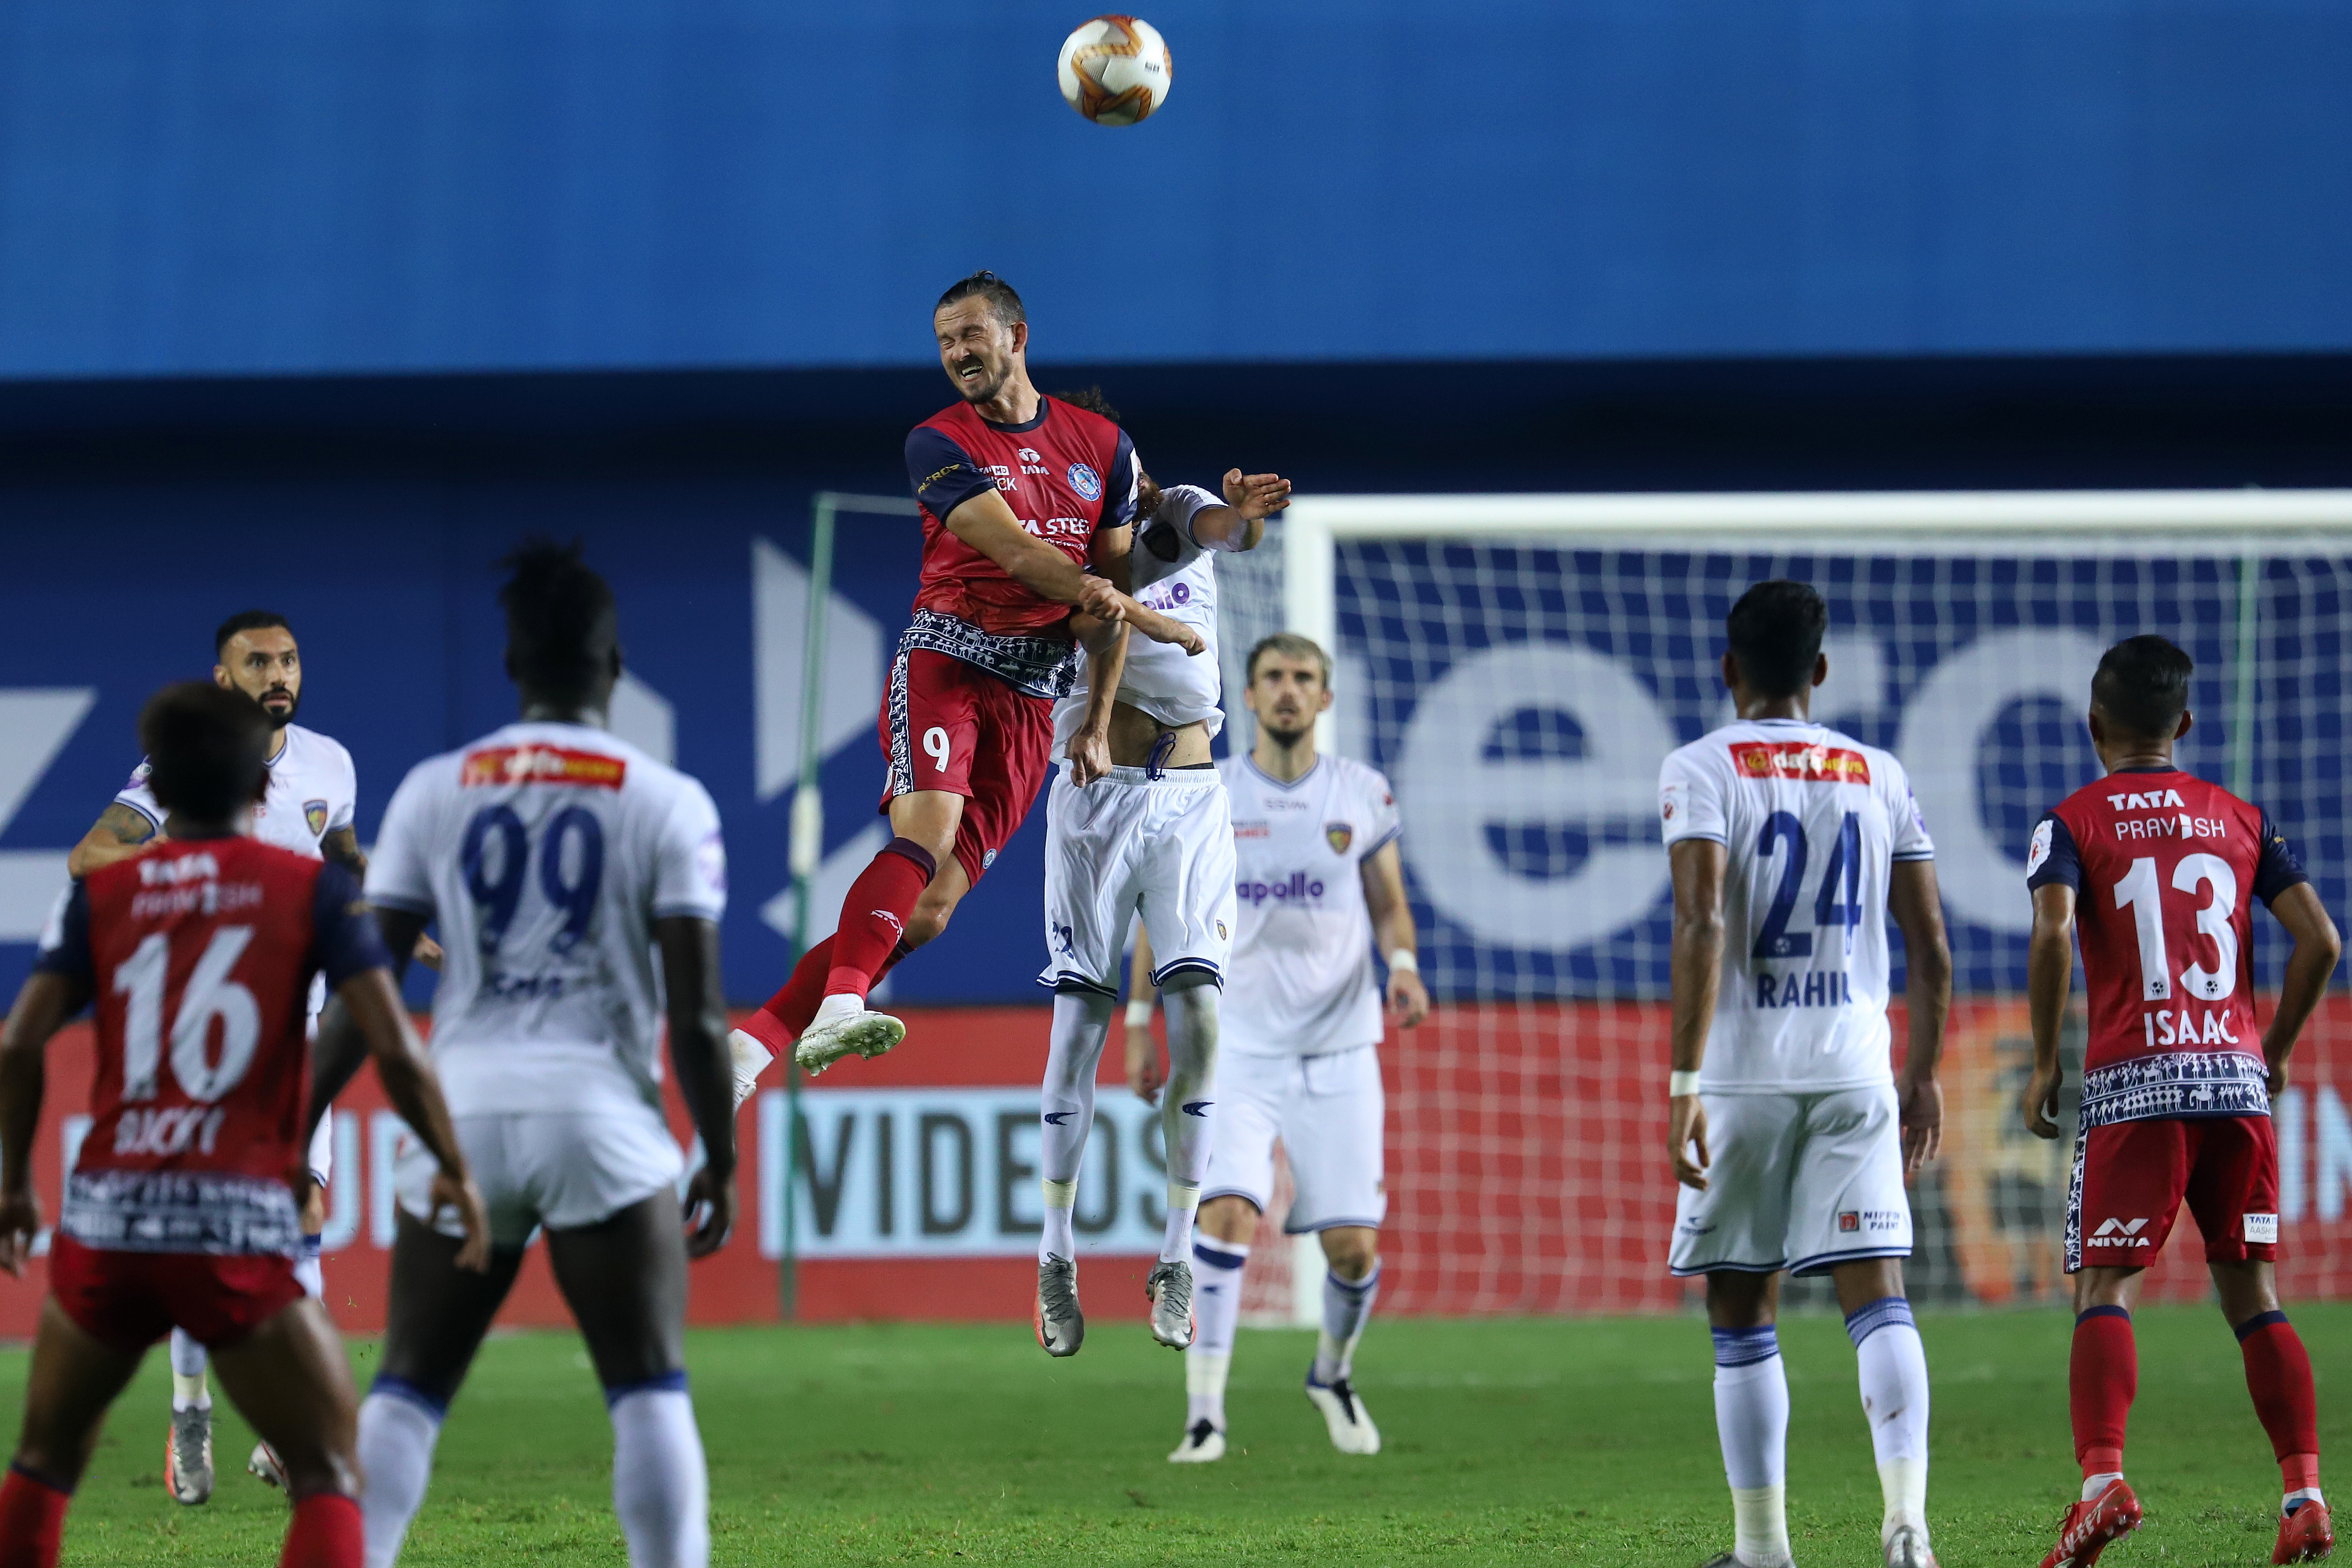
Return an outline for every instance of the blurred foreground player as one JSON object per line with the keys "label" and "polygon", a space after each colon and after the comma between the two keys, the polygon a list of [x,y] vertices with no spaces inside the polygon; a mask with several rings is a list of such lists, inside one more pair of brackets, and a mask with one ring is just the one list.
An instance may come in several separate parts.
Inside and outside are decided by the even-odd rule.
{"label": "blurred foreground player", "polygon": [[69,1180],[50,1255],[50,1285],[33,1355],[23,1435],[0,1496],[0,1568],[53,1568],[69,1496],[92,1454],[105,1411],[158,1336],[183,1327],[211,1352],[226,1391],[279,1458],[294,1513],[280,1562],[303,1568],[360,1568],[362,1533],[350,1370],[328,1313],[294,1279],[310,1065],[304,1022],[311,976],[323,973],[376,1062],[387,1096],[432,1153],[432,1191],[462,1229],[458,1265],[478,1269],[488,1257],[487,1225],[436,1080],[394,988],[379,936],[344,870],[245,837],[270,731],[257,707],[214,686],[168,687],[143,711],[140,733],[170,840],[133,861],[94,869],[64,901],[0,1038],[0,1265],[19,1273],[41,1223],[28,1172],[48,1038],[86,1003],[97,1004],[93,1122]]}
{"label": "blurred foreground player", "polygon": [[1053,744],[1052,702],[1073,690],[1080,639],[1099,656],[1110,655],[1123,625],[1197,655],[1204,644],[1196,631],[1139,605],[1097,571],[1122,574],[1130,543],[1137,477],[1131,442],[1114,422],[1036,392],[1026,370],[1027,325],[1021,300],[1001,279],[982,271],[950,288],[932,318],[941,365],[963,400],[914,428],[905,445],[910,484],[921,511],[924,552],[912,623],[899,641],[877,727],[888,770],[883,809],[895,835],[847,891],[835,933],[803,954],[788,983],[730,1038],[739,1101],[773,1055],[793,1041],[795,1061],[813,1074],[849,1054],[879,1056],[904,1037],[904,1025],[865,1005],[870,987],[904,955],[936,936],[1024,820],[1045,776]]}
{"label": "blurred foreground player", "polygon": [[[1139,540],[1127,559],[1138,600],[1196,628],[1207,646],[1202,657],[1148,640],[1129,647],[1121,671],[1091,656],[1083,666],[1084,687],[1053,707],[1055,742],[1073,748],[1049,795],[1045,905],[1047,964],[1038,982],[1055,992],[1042,1092],[1040,1167],[1043,1218],[1034,1327],[1040,1346],[1056,1357],[1077,1352],[1085,1330],[1076,1287],[1074,1205],[1094,1121],[1096,1076],[1116,1005],[1125,934],[1139,915],[1161,961],[1150,974],[1167,1004],[1171,1075],[1162,1116],[1167,1187],[1161,1250],[1145,1282],[1154,1339],[1180,1350],[1193,1339],[1192,1233],[1213,1112],[1209,1089],[1217,1053],[1219,996],[1235,920],[1234,842],[1225,785],[1210,758],[1210,742],[1222,723],[1215,554],[1254,549],[1291,488],[1276,475],[1226,474],[1223,499],[1193,486],[1158,487],[1138,466]],[[1098,721],[1109,771],[1093,780],[1078,749]],[[1092,388],[1057,400],[1116,421],[1117,415]]]}
{"label": "blurred foreground player", "polygon": [[[1900,1270],[1913,1241],[1906,1178],[1938,1151],[1943,1107],[1937,1072],[1949,1000],[1950,965],[1929,838],[1895,758],[1809,720],[1811,689],[1825,679],[1826,605],[1810,585],[1778,580],[1753,585],[1730,610],[1722,673],[1737,720],[1669,755],[1661,771],[1661,814],[1674,889],[1670,1157],[1679,1187],[1669,1267],[1678,1278],[1703,1274],[1716,1356],[1715,1398],[1720,1444],[1735,1507],[1735,1549],[1709,1564],[1764,1568],[1790,1562],[1784,1500],[1788,1386],[1775,1331],[1780,1277],[1830,1275],[1856,1352],[1861,1393],[1883,1490],[1882,1549],[1887,1568],[1933,1568],[1926,1514],[1928,1373]],[[1888,916],[1905,937],[1909,1045],[1900,1078],[1890,1072]]]}
{"label": "blurred foreground player", "polygon": [[[1309,638],[1278,633],[1250,650],[1244,699],[1257,725],[1254,748],[1220,764],[1234,823],[1238,916],[1211,1094],[1216,1111],[1195,1246],[1197,1333],[1186,1357],[1187,1417],[1172,1462],[1215,1461],[1226,1451],[1224,1400],[1247,1256],[1273,1190],[1273,1142],[1282,1140],[1297,1189],[1286,1228],[1318,1236],[1328,1268],[1322,1285],[1323,1326],[1304,1387],[1341,1453],[1377,1454],[1381,1435],[1352,1387],[1352,1356],[1378,1295],[1379,1229],[1386,1215],[1383,1146],[1384,1098],[1377,1047],[1383,1036],[1382,994],[1372,963],[1375,946],[1387,959],[1387,1016],[1409,1028],[1425,1017],[1429,1001],[1418,973],[1417,934],[1403,885],[1397,815],[1387,780],[1362,763],[1317,753],[1315,721],[1330,702],[1328,657]],[[1149,1102],[1164,1082],[1145,1026],[1147,1009],[1129,1013],[1127,1058],[1130,1086]],[[1148,934],[1139,941],[1132,995],[1143,999],[1155,958]]]}
{"label": "blurred foreground player", "polygon": [[[2084,1487],[2043,1568],[2088,1568],[2107,1543],[2138,1526],[2141,1506],[2121,1473],[2126,1423],[2138,1379],[2130,1310],[2186,1199],[2201,1236],[2219,1304],[2241,1345],[2249,1390],[2282,1470],[2284,1495],[2273,1563],[2319,1560],[2333,1548],[2332,1527],[2319,1486],[2315,1399],[2309,1359],[2275,1292],[2280,1172],[2270,1104],[2286,1086],[2288,1058],[2341,954],[2337,931],[2284,839],[2259,809],[2175,767],[2174,743],[2189,731],[2190,656],[2160,637],[2143,634],[2110,647],[2093,678],[2088,731],[2106,776],[2073,794],[2037,825],[2027,858],[2033,911],[2028,983],[2036,1067],[2021,1107],[2028,1129],[2042,1139],[2059,1138],[2060,1046],[2078,926],[2089,1013],[2084,1073],[2064,1237],[2077,1315],[2070,1362],[2070,1407]],[[2270,1026],[2258,1034],[2253,1005],[2252,900],[2266,903],[2294,941]]]}
{"label": "blurred foreground player", "polygon": [[[719,955],[726,868],[719,816],[702,785],[607,732],[604,719],[622,667],[614,596],[572,550],[533,542],[509,560],[513,575],[499,595],[508,621],[507,670],[519,688],[521,718],[470,745],[417,764],[389,803],[367,889],[393,952],[403,952],[436,915],[446,938],[431,1050],[490,1217],[488,1271],[468,1270],[456,1230],[413,1157],[401,1160],[384,1359],[359,1417],[369,1568],[389,1568],[425,1495],[440,1426],[538,1228],[604,1391],[614,1436],[614,1499],[633,1568],[699,1568],[709,1557],[707,1470],[683,1363],[688,1260],[721,1247],[734,1217],[736,1158]],[[706,1158],[686,1190],[692,1239],[681,1230],[677,1185],[686,1163],[664,1116],[657,1062],[666,1001],[670,1058]],[[321,1074],[332,1075],[347,1058],[333,1011],[322,1027]]]}

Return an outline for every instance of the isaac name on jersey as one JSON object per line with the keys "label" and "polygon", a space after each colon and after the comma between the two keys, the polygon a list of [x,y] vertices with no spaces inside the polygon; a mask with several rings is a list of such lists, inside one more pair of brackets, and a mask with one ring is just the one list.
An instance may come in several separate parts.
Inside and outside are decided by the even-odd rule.
{"label": "isaac name on jersey", "polygon": [[916,426],[906,441],[906,460],[923,529],[923,555],[913,622],[898,647],[931,649],[976,666],[1033,696],[1055,700],[1069,693],[1076,675],[1076,648],[1065,626],[1070,607],[1042,598],[947,529],[942,520],[966,500],[992,487],[1000,492],[1024,530],[1085,566],[1097,531],[1133,521],[1137,466],[1132,445],[1120,426],[1093,413],[1043,396],[1035,417],[1020,425],[996,425],[960,403]]}
{"label": "isaac name on jersey", "polygon": [[1814,1092],[1891,1082],[1886,905],[1892,862],[1932,859],[1934,850],[1900,764],[1891,754],[1822,726],[1791,719],[1731,723],[1670,754],[1661,771],[1661,810],[1665,843],[1707,838],[1726,845],[1724,970],[1700,1084],[1709,1093]]}
{"label": "isaac name on jersey", "polygon": [[[1192,521],[1202,509],[1224,504],[1221,498],[1195,486],[1167,488],[1150,523],[1136,539],[1129,559],[1136,598],[1143,605],[1199,631],[1207,645],[1201,654],[1190,657],[1182,647],[1136,636],[1129,638],[1118,700],[1144,712],[1170,729],[1202,721],[1212,739],[1223,727],[1214,556],[1193,539]],[[1079,676],[1071,695],[1057,702],[1054,711],[1055,748],[1065,748],[1083,721],[1089,688],[1082,655]]]}
{"label": "isaac name on jersey", "polygon": [[2088,1017],[2083,1114],[2085,1128],[2152,1118],[2267,1114],[2267,1073],[2252,1004],[2251,899],[2268,903],[2309,878],[2265,814],[2221,787],[2172,769],[2121,771],[2078,790],[2038,823],[2029,849],[2028,887],[2063,884],[2077,891],[2076,918],[2086,984]]}
{"label": "isaac name on jersey", "polygon": [[1221,1046],[1228,1051],[1256,1055],[1320,1055],[1379,1043],[1384,1031],[1372,952],[1373,929],[1361,882],[1361,863],[1400,835],[1399,817],[1388,782],[1379,772],[1352,759],[1323,754],[1305,775],[1288,785],[1269,777],[1244,753],[1218,764],[1229,793],[1235,844],[1237,926],[1220,1016]]}
{"label": "isaac name on jersey", "polygon": [[725,859],[718,814],[704,786],[598,728],[529,721],[508,726],[460,751],[426,760],[413,769],[390,802],[366,884],[371,901],[438,918],[446,954],[435,1009],[432,1056],[455,1114],[658,1109],[660,1006],[652,922],[672,914],[719,921],[725,907]]}

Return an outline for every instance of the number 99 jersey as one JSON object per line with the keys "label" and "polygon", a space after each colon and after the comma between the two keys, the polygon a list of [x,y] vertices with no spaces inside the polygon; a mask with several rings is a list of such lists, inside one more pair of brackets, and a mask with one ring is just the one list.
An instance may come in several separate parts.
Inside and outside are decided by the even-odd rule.
{"label": "number 99 jersey", "polygon": [[2076,792],[2037,824],[2028,855],[2028,887],[2063,884],[2077,890],[2076,919],[2085,977],[2088,1017],[2083,1122],[2085,1127],[2156,1118],[2266,1114],[2267,1078],[2252,1003],[2251,908],[2309,879],[2265,815],[2219,786],[2172,769],[2119,771]]}
{"label": "number 99 jersey", "polygon": [[435,1005],[432,1055],[454,1114],[633,1111],[659,1107],[657,1045],[662,1023],[652,922],[674,915],[719,921],[725,908],[725,858],[717,810],[701,784],[598,728],[563,723],[519,723],[413,768],[390,802],[366,879],[371,902],[437,919],[445,959]]}
{"label": "number 99 jersey", "polygon": [[1709,1093],[1815,1092],[1889,1083],[1887,890],[1893,861],[1933,859],[1933,848],[1901,766],[1892,755],[1822,726],[1786,719],[1735,722],[1671,753],[1662,768],[1660,809],[1665,844],[1707,838],[1726,845],[1724,959],[1720,988],[1701,1074],[1701,1089]]}

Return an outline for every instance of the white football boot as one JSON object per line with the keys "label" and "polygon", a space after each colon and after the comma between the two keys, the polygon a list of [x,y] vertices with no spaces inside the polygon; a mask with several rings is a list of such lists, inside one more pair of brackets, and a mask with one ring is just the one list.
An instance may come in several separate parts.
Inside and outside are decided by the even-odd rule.
{"label": "white football boot", "polygon": [[1151,1304],[1150,1329],[1153,1338],[1160,1344],[1181,1350],[1190,1347],[1194,1335],[1194,1319],[1192,1310],[1193,1281],[1189,1264],[1181,1260],[1160,1260],[1150,1270],[1144,1289]]}
{"label": "white football boot", "polygon": [[1884,1544],[1885,1568],[1938,1568],[1937,1560],[1929,1548],[1925,1529],[1905,1523],[1888,1532]]}
{"label": "white football boot", "polygon": [[1221,1459],[1226,1452],[1226,1437],[1205,1416],[1192,1425],[1184,1433],[1177,1448],[1167,1457],[1171,1463],[1204,1463]]}
{"label": "white football boot", "polygon": [[210,1405],[193,1405],[173,1413],[167,1432],[166,1486],[173,1499],[184,1505],[199,1505],[207,1501],[215,1485]]}
{"label": "white football boot", "polygon": [[1381,1448],[1381,1436],[1347,1377],[1339,1377],[1328,1385],[1317,1383],[1310,1367],[1305,1384],[1307,1396],[1324,1415],[1332,1445],[1338,1451],[1348,1454],[1377,1455]]}
{"label": "white football boot", "polygon": [[290,1484],[281,1462],[267,1443],[257,1443],[248,1458],[247,1472],[272,1489],[290,1493]]}
{"label": "white football boot", "polygon": [[1055,1254],[1038,1264],[1038,1289],[1034,1320],[1037,1342],[1051,1356],[1065,1357],[1076,1354],[1083,1344],[1084,1321],[1077,1296],[1075,1263]]}
{"label": "white football boot", "polygon": [[887,1053],[905,1037],[906,1028],[902,1021],[864,1006],[858,998],[845,994],[826,997],[807,1029],[801,1034],[794,1046],[794,1058],[799,1067],[814,1078],[838,1060],[852,1054],[869,1058]]}

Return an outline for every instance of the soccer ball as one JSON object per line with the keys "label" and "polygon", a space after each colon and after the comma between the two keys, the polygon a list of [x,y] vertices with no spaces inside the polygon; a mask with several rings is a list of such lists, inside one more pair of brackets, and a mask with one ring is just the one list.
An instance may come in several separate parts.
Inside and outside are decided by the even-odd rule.
{"label": "soccer ball", "polygon": [[1116,14],[1096,17],[1076,28],[1062,45],[1056,69],[1064,100],[1087,119],[1101,125],[1126,126],[1144,120],[1165,101],[1172,79],[1172,65],[1167,45],[1156,28],[1134,16]]}

